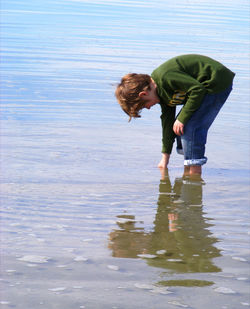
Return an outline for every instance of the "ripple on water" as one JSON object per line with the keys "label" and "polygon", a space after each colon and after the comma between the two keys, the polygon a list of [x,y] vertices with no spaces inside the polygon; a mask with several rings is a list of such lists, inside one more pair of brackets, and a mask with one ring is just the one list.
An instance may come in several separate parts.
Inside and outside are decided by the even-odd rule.
{"label": "ripple on water", "polygon": [[18,260],[26,262],[38,264],[47,263],[51,258],[45,256],[31,255],[26,255],[20,258],[18,258]]}
{"label": "ripple on water", "polygon": [[215,292],[223,294],[236,294],[236,292],[230,288],[224,287],[219,287],[213,290],[215,291]]}

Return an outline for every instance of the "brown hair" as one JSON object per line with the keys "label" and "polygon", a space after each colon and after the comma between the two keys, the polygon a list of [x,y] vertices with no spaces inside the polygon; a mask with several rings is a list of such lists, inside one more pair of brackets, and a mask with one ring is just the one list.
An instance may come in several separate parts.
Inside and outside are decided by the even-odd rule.
{"label": "brown hair", "polygon": [[121,107],[125,113],[129,115],[129,122],[133,116],[133,118],[137,118],[141,117],[139,113],[142,108],[143,108],[144,102],[139,96],[139,93],[148,89],[149,89],[151,81],[151,77],[146,74],[141,74],[131,73],[124,76],[121,80],[120,84],[118,84],[115,93],[117,99]]}

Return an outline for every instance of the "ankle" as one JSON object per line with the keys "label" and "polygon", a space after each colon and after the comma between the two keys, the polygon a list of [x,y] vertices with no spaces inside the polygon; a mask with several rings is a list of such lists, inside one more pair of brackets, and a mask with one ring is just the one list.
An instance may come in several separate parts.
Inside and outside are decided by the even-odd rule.
{"label": "ankle", "polygon": [[199,165],[192,165],[191,167],[190,165],[190,170],[189,175],[192,176],[201,176],[202,171],[202,167]]}
{"label": "ankle", "polygon": [[190,174],[190,166],[184,166],[184,170],[183,177],[191,175]]}

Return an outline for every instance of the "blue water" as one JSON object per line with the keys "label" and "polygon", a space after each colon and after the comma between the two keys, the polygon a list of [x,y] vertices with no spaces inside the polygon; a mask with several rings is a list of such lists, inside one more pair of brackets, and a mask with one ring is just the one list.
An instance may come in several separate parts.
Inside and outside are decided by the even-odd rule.
{"label": "blue water", "polygon": [[[1,306],[9,308],[108,308],[211,308],[236,309],[250,306],[249,291],[249,174],[249,134],[249,2],[244,0],[236,1],[156,1],[51,0],[20,1],[2,1],[1,6],[1,195]],[[174,56],[187,53],[199,53],[218,59],[236,73],[233,92],[210,130],[206,152],[208,159],[203,175],[204,183],[189,183],[181,180],[183,159],[173,151],[169,168],[169,175],[161,175],[156,166],[160,159],[161,143],[160,110],[158,106],[142,113],[142,118],[128,123],[127,115],[122,112],[114,97],[114,90],[122,75],[131,72],[151,73],[161,63]]]}

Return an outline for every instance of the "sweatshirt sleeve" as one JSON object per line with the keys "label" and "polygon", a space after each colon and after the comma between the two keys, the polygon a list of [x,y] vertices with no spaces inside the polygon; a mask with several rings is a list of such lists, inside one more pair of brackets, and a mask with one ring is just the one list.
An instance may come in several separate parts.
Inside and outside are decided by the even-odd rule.
{"label": "sweatshirt sleeve", "polygon": [[162,153],[166,153],[171,154],[175,138],[175,134],[173,130],[173,125],[175,120],[175,116],[176,108],[174,107],[170,107],[165,104],[161,104],[162,112],[161,118],[162,128]]}
{"label": "sweatshirt sleeve", "polygon": [[187,97],[186,102],[179,114],[177,118],[181,123],[186,124],[187,122],[193,114],[199,107],[204,97],[207,92],[206,88],[199,82],[195,79],[186,73],[184,72],[174,71],[168,73],[168,77],[167,82],[170,88],[174,91],[178,90],[185,92]]}

